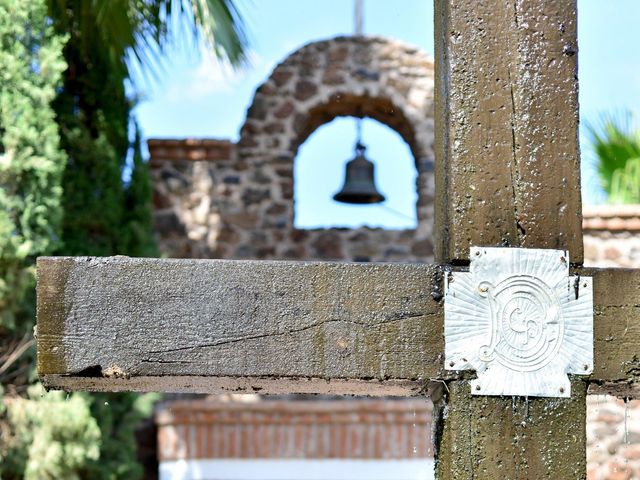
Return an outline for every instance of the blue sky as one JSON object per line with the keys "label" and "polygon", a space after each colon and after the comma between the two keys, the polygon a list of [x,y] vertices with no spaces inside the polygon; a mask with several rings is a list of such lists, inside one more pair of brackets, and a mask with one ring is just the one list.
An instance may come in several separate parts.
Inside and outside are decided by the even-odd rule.
{"label": "blue sky", "polygon": [[[268,76],[273,67],[294,50],[311,41],[353,33],[353,2],[349,0],[237,0],[246,20],[251,40],[251,66],[237,73],[204,54],[199,57],[177,48],[168,54],[168,66],[159,80],[145,87],[144,98],[136,110],[145,138],[214,137],[236,139],[255,90]],[[352,157],[355,137],[355,121],[343,117],[321,127],[301,147],[295,166],[295,224],[302,227],[367,225],[401,228],[413,225],[415,216],[414,167],[410,152],[396,133],[372,120],[365,121],[363,138],[368,147],[367,155],[376,162],[378,187],[389,199],[383,206],[346,206],[332,201],[331,197],[341,186],[345,161]],[[640,0],[578,0],[579,65],[581,121],[595,121],[602,112],[629,110],[640,116],[640,51],[637,30],[640,17]],[[364,34],[393,37],[417,46],[433,55],[433,9],[431,0],[365,0]],[[586,203],[596,203],[602,200],[590,163],[591,155],[583,141],[583,195]]]}

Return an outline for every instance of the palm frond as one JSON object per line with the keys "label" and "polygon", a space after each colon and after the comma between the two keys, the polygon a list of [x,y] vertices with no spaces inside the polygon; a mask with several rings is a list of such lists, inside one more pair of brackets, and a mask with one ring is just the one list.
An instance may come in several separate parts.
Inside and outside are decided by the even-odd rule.
{"label": "palm frond", "polygon": [[168,46],[187,36],[194,53],[198,56],[201,43],[210,48],[217,58],[228,61],[233,67],[240,67],[247,62],[246,52],[248,43],[243,20],[233,0],[48,0],[49,12],[58,29],[74,36],[85,51],[99,49],[117,65],[129,72],[126,62],[128,54],[145,69],[156,74],[163,68],[163,54]]}
{"label": "palm frond", "polygon": [[636,163],[640,156],[640,130],[634,129],[631,115],[627,113],[620,113],[616,114],[603,114],[596,123],[587,124],[587,130],[592,149],[595,156],[598,175],[610,202],[615,203],[632,203],[640,201],[640,179],[636,173],[637,167],[629,166]]}
{"label": "palm frond", "polygon": [[615,204],[636,204],[640,203],[640,157],[636,157],[628,161],[624,168],[614,171],[612,178],[612,186],[609,201]]}

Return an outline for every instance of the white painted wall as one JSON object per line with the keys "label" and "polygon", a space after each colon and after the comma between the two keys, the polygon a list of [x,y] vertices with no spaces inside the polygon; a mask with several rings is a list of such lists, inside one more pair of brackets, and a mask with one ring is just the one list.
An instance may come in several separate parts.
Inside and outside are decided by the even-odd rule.
{"label": "white painted wall", "polygon": [[160,480],[434,480],[434,464],[433,459],[381,460],[351,460],[347,459],[325,460],[270,460],[221,459],[217,460],[199,460],[160,462]]}

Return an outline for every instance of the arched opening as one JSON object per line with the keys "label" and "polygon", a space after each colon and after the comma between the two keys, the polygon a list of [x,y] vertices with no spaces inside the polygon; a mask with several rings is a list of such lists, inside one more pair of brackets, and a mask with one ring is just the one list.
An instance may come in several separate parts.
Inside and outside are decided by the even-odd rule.
{"label": "arched opening", "polygon": [[354,157],[354,147],[356,139],[356,117],[338,117],[316,129],[298,149],[294,165],[294,228],[304,229],[337,227],[344,228],[375,227],[389,229],[415,229],[417,224],[416,205],[417,198],[415,161],[410,148],[401,135],[384,124],[370,118],[365,118],[362,123],[362,141],[367,146],[366,157],[375,163],[375,177],[378,190],[385,195],[386,201],[380,204],[352,205],[340,203],[333,200],[333,196],[343,185],[346,162]]}
{"label": "arched opening", "polygon": [[[378,261],[427,261],[433,259],[433,206],[434,200],[433,161],[433,61],[412,47],[379,37],[342,37],[306,45],[286,58],[256,92],[241,130],[233,164],[219,164],[232,168],[238,175],[223,176],[225,196],[221,203],[221,217],[228,231],[221,237],[233,239],[229,249],[234,258],[267,258]],[[366,122],[363,142],[368,145],[367,158],[374,161],[379,189],[389,200],[385,205],[360,207],[336,204],[332,198],[343,185],[346,163],[353,158],[356,135],[354,118],[368,118],[381,122],[379,132],[369,133],[373,120]],[[397,148],[381,152],[377,141],[386,134],[395,140]],[[335,130],[342,133],[342,147],[335,136],[322,132]],[[352,210],[345,215],[337,214],[335,208]],[[395,204],[396,198],[405,199],[405,206]],[[236,201],[240,202],[246,214],[240,214]],[[246,236],[239,233],[242,229],[250,230]],[[370,168],[360,161],[360,169]],[[404,170],[404,179],[398,176]]]}

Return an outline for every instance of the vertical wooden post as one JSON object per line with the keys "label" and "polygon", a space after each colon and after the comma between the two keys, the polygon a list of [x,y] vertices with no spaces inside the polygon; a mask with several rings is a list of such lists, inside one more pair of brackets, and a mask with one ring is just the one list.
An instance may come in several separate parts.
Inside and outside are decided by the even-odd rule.
{"label": "vertical wooden post", "polygon": [[468,382],[455,381],[448,384],[446,414],[443,410],[444,402],[439,404],[439,438],[436,447],[436,480],[542,480],[578,480],[586,478],[586,437],[585,432],[586,410],[586,383],[582,381],[572,381],[572,396],[568,399],[557,399],[485,397],[471,397]]}
{"label": "vertical wooden post", "polygon": [[[583,263],[582,245],[578,131],[576,0],[435,0],[436,34],[436,233],[436,258],[442,263],[466,263],[471,245],[568,249],[572,263]],[[463,480],[527,479],[574,480],[586,477],[586,384],[575,379],[571,399],[522,399],[471,396],[468,381],[450,381],[438,405],[436,478]]]}
{"label": "vertical wooden post", "polygon": [[568,249],[573,263],[581,264],[583,260],[582,245],[578,129],[576,9],[575,0],[436,0],[435,18],[436,30],[436,189],[439,193],[436,202],[436,255],[438,261],[467,261],[470,245]]}

